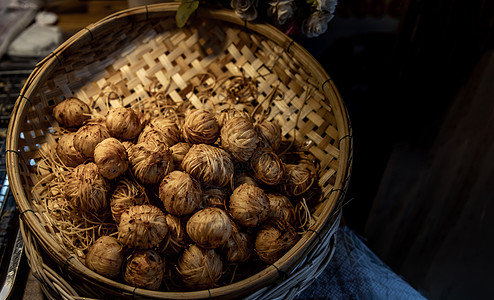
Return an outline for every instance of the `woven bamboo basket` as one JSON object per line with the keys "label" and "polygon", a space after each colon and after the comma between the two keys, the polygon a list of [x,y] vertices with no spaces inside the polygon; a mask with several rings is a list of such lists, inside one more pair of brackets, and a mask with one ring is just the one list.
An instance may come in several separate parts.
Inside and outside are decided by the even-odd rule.
{"label": "woven bamboo basket", "polygon": [[[6,159],[9,179],[19,210],[30,266],[49,298],[76,299],[83,297],[103,298],[109,296],[132,299],[185,299],[278,298],[291,299],[311,283],[320,274],[331,258],[334,248],[334,233],[338,226],[342,202],[349,180],[352,161],[352,143],[351,128],[346,109],[332,81],[315,59],[302,47],[271,25],[245,22],[228,10],[200,9],[184,28],[177,28],[174,19],[178,5],[166,3],[135,8],[119,12],[85,28],[73,36],[37,65],[25,84],[17,101],[8,130]],[[104,115],[110,107],[121,105],[133,107],[144,105],[150,86],[157,83],[167,87],[167,96],[178,106],[186,99],[195,108],[223,107],[225,99],[214,95],[208,102],[203,101],[194,86],[201,86],[203,73],[218,78],[240,77],[254,79],[258,82],[254,108],[263,112],[268,120],[274,120],[281,125],[284,142],[313,145],[307,149],[319,162],[317,201],[311,204],[311,226],[282,258],[251,276],[230,284],[203,291],[154,291],[136,288],[101,276],[88,269],[64,243],[34,189],[41,181],[39,170],[43,167],[43,149],[55,145],[54,129],[59,126],[52,116],[52,108],[64,99],[74,96],[92,105],[93,111]],[[101,90],[109,84],[118,88],[121,97],[114,101],[100,97]],[[274,101],[267,101],[274,87],[284,96]]]}

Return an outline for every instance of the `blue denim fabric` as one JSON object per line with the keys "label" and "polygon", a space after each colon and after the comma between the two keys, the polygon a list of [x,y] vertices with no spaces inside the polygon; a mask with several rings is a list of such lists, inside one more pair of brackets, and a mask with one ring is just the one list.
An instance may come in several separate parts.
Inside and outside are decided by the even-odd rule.
{"label": "blue denim fabric", "polygon": [[336,234],[337,243],[334,255],[324,272],[308,287],[295,298],[299,300],[306,299],[366,299],[389,299],[412,300],[421,300],[425,298],[402,278],[395,273],[376,256],[351,229],[345,226],[339,228]]}

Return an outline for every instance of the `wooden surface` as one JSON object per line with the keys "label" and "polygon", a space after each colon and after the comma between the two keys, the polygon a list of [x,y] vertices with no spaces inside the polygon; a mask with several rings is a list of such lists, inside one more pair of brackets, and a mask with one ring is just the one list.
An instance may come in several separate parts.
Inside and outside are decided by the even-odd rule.
{"label": "wooden surface", "polygon": [[109,15],[115,12],[129,8],[128,7],[128,1],[123,0],[105,1],[75,1],[65,0],[63,1],[47,1],[45,9],[58,15],[58,21],[57,25],[61,28],[65,39],[71,36],[90,24],[100,20]]}

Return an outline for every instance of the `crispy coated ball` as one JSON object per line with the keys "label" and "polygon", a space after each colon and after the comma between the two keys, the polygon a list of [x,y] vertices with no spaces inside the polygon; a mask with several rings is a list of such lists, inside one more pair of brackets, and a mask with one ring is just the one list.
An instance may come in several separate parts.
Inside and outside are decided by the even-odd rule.
{"label": "crispy coated ball", "polygon": [[123,177],[118,181],[114,190],[110,198],[110,202],[111,210],[113,218],[118,225],[119,225],[121,216],[126,210],[133,206],[145,204],[149,201],[145,193],[143,188],[134,180]]}
{"label": "crispy coated ball", "polygon": [[214,207],[210,207],[201,210],[192,215],[188,221],[186,229],[189,236],[195,243],[204,248],[209,249],[217,248],[226,242],[230,236],[232,231],[232,226],[231,221],[227,213],[222,209]]}
{"label": "crispy coated ball", "polygon": [[141,182],[145,184],[156,184],[160,183],[164,176],[165,176],[174,169],[173,159],[168,148],[162,144],[146,143],[140,143],[132,146],[128,149],[129,160],[131,164],[131,168],[135,177]]}
{"label": "crispy coated ball", "polygon": [[255,241],[255,250],[261,260],[269,264],[273,264],[279,259],[297,242],[299,238],[294,228],[287,222],[283,220],[274,220],[263,225],[261,229],[257,233]]}
{"label": "crispy coated ball", "polygon": [[133,109],[124,107],[119,107],[117,108],[112,108],[108,113],[106,117],[106,126],[111,136],[123,140],[129,140],[133,139],[138,136],[141,131],[141,122],[137,113]]}
{"label": "crispy coated ball", "polygon": [[158,290],[163,280],[165,268],[165,262],[156,251],[150,249],[146,250],[141,250],[134,253],[127,262],[124,274],[124,280],[130,285],[135,287],[153,290]]}
{"label": "crispy coated ball", "polygon": [[241,225],[247,227],[254,227],[258,226],[267,220],[269,209],[269,201],[265,193],[261,188],[245,183],[235,189],[230,197],[229,205],[230,213],[234,220],[238,222]]}
{"label": "crispy coated ball", "polygon": [[199,182],[193,178],[187,173],[180,171],[173,171],[164,177],[159,187],[159,197],[162,201],[167,212],[178,216],[190,214],[201,204],[201,188]]}
{"label": "crispy coated ball", "polygon": [[202,144],[194,144],[190,149],[182,161],[182,169],[196,178],[206,185],[225,186],[229,183],[234,171],[234,166],[230,155],[224,150],[210,145]]}
{"label": "crispy coated ball", "polygon": [[213,288],[220,278],[223,272],[223,264],[220,257],[213,248],[208,250],[192,244],[182,255],[178,260],[177,265],[177,269],[183,281],[188,287],[196,290],[201,289],[208,289]]}
{"label": "crispy coated ball", "polygon": [[296,218],[295,209],[293,205],[287,197],[281,194],[267,194],[270,206],[269,209],[269,219],[279,219],[287,221],[291,224],[295,224]]}
{"label": "crispy coated ball", "polygon": [[312,186],[316,179],[315,169],[314,165],[303,163],[300,164],[289,164],[285,165],[285,173],[284,180],[282,185],[282,189],[284,193],[288,196],[298,196],[306,192]]}
{"label": "crispy coated ball", "polygon": [[87,267],[99,274],[109,278],[116,278],[121,272],[121,268],[124,261],[124,253],[123,246],[118,242],[116,238],[108,236],[101,236],[89,249],[85,260]]}
{"label": "crispy coated ball", "polygon": [[178,127],[174,121],[165,117],[159,117],[151,120],[151,121],[143,130],[139,136],[138,143],[147,142],[162,143],[169,147],[173,146],[181,140],[181,132]]}
{"label": "crispy coated ball", "polygon": [[85,157],[82,153],[75,149],[74,144],[74,140],[75,132],[70,132],[62,135],[58,140],[56,148],[56,152],[59,158],[65,166],[70,167],[75,167],[81,164],[85,161]]}
{"label": "crispy coated ball", "polygon": [[282,132],[281,128],[277,123],[273,121],[263,120],[262,122],[258,123],[255,127],[261,141],[259,142],[265,147],[270,147],[273,151],[277,151],[281,145],[282,139]]}
{"label": "crispy coated ball", "polygon": [[97,144],[107,138],[111,137],[106,127],[100,123],[88,123],[78,129],[74,137],[74,141],[73,141],[75,149],[81,153],[88,158],[92,158],[94,155],[94,150]]}
{"label": "crispy coated ball", "polygon": [[128,160],[127,152],[125,148],[120,141],[115,138],[107,138],[96,145],[94,152],[94,162],[98,167],[101,175],[106,178],[111,180],[116,178],[122,175],[127,171],[129,163]]}
{"label": "crispy coated ball", "polygon": [[73,169],[66,178],[66,182],[63,188],[63,193],[65,197],[75,208],[79,209],[83,212],[97,212],[106,209],[108,205],[108,198],[110,187],[108,183],[101,175],[96,164],[91,162],[86,164],[82,164]]}
{"label": "crispy coated ball", "polygon": [[250,161],[250,165],[254,178],[258,181],[264,184],[269,185],[277,185],[281,182],[284,177],[284,165],[280,158],[272,151],[261,148],[258,148],[252,156]]}
{"label": "crispy coated ball", "polygon": [[182,127],[182,134],[185,141],[191,144],[212,144],[216,141],[218,137],[220,132],[220,128],[218,124],[214,114],[205,110],[193,110],[186,116],[185,121]]}
{"label": "crispy coated ball", "polygon": [[245,162],[249,160],[256,149],[259,140],[258,135],[254,128],[254,126],[250,120],[240,117],[234,117],[226,122],[224,126],[221,129],[221,146],[230,152],[235,159],[242,162]]}
{"label": "crispy coated ball", "polygon": [[72,127],[79,127],[83,125],[83,123],[91,117],[91,112],[89,106],[78,98],[72,97],[61,102],[55,106],[53,110],[53,114],[58,123],[63,127],[71,128]]}
{"label": "crispy coated ball", "polygon": [[223,127],[227,121],[235,117],[241,117],[245,118],[250,121],[252,120],[250,116],[247,112],[235,109],[226,109],[217,114],[217,120],[220,127]]}
{"label": "crispy coated ball", "polygon": [[151,205],[140,205],[131,207],[122,214],[118,228],[118,239],[124,246],[141,249],[147,249],[155,247],[159,245],[166,235],[168,230],[165,215],[158,207]]}

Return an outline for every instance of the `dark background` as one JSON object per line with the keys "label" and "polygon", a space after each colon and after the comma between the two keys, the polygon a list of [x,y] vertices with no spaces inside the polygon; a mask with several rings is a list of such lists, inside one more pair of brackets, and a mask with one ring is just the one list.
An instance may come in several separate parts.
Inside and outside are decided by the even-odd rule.
{"label": "dark background", "polygon": [[[455,299],[486,298],[494,293],[493,276],[494,261],[491,257],[494,250],[494,207],[491,202],[494,191],[494,65],[494,2],[487,0],[456,1],[451,0],[339,0],[335,15],[326,33],[314,39],[295,38],[320,62],[332,79],[348,109],[353,130],[354,154],[352,173],[343,211],[345,224],[358,233],[370,248],[397,273],[429,299]],[[66,38],[93,22],[99,20],[115,11],[127,8],[131,1],[47,1],[47,10],[59,14],[59,24]]]}
{"label": "dark background", "polygon": [[320,62],[332,78],[348,108],[353,130],[354,146],[353,170],[343,212],[346,224],[360,234],[372,250],[396,272],[426,296],[432,299],[452,299],[483,298],[493,293],[491,271],[494,264],[491,255],[494,245],[490,237],[494,231],[490,219],[494,212],[492,207],[494,155],[491,150],[494,91],[493,53],[494,29],[494,3],[480,0],[465,2],[432,0],[420,1],[340,1],[335,18],[324,35],[316,39],[300,41]]}

